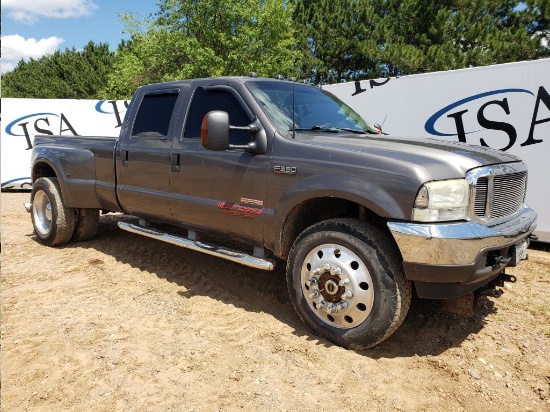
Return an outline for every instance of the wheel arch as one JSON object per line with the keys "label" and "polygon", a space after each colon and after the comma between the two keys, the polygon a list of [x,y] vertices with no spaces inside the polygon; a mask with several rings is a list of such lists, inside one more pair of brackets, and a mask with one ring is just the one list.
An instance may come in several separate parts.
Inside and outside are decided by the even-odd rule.
{"label": "wheel arch", "polygon": [[53,164],[49,159],[43,158],[38,158],[34,161],[31,173],[32,185],[40,178],[47,177],[52,177],[57,178],[58,183],[62,193],[63,199],[66,199],[68,196],[62,177],[62,173],[59,173],[58,169],[60,165]]}
{"label": "wheel arch", "polygon": [[345,198],[337,197],[317,197],[302,201],[292,208],[285,218],[279,234],[276,254],[281,258],[286,259],[294,241],[305,229],[318,223],[327,220],[337,218],[352,218],[367,222],[378,228],[392,239],[391,234],[387,225],[387,219],[362,204]]}
{"label": "wheel arch", "polygon": [[39,159],[34,163],[32,170],[31,178],[33,184],[38,178],[45,177],[55,177],[59,179],[58,174],[54,166],[53,166],[48,162],[44,159]]}

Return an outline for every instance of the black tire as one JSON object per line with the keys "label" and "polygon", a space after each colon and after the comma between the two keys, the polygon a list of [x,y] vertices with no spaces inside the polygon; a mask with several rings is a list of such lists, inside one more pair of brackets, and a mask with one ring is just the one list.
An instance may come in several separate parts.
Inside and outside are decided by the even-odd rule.
{"label": "black tire", "polygon": [[365,349],[378,344],[395,332],[404,320],[410,307],[412,292],[411,282],[406,279],[399,254],[396,247],[384,233],[375,227],[355,219],[332,219],[317,224],[304,231],[296,240],[291,248],[287,265],[287,283],[292,303],[303,322],[316,334],[340,346],[357,350]]}
{"label": "black tire", "polygon": [[72,240],[76,242],[81,241],[85,241],[90,239],[94,237],[97,232],[99,225],[100,216],[99,209],[86,208],[84,209],[78,209],[77,215],[77,219],[75,228],[74,232],[72,236]]}
{"label": "black tire", "polygon": [[76,215],[75,210],[65,207],[62,198],[61,190],[57,178],[51,177],[38,178],[34,183],[31,194],[31,217],[35,233],[42,244],[49,246],[61,245],[70,241],[74,231],[76,220]]}

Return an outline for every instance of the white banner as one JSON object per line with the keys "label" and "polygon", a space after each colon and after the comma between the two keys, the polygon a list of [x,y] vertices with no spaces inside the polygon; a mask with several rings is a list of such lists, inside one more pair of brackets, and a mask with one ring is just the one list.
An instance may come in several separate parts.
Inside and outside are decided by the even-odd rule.
{"label": "white banner", "polygon": [[30,99],[21,99],[3,98],[2,103],[1,153],[1,189],[30,189],[31,185],[30,172],[30,164],[32,144],[35,134],[49,135],[118,136],[128,103],[127,101]]}
{"label": "white banner", "polygon": [[349,105],[368,121],[381,125],[384,132],[395,135],[419,136],[466,142],[470,144],[487,146],[505,151],[519,157],[527,163],[529,168],[529,182],[526,202],[539,214],[536,234],[546,241],[550,241],[550,186],[547,179],[550,173],[550,58],[541,60],[400,77],[338,84],[323,87]]}

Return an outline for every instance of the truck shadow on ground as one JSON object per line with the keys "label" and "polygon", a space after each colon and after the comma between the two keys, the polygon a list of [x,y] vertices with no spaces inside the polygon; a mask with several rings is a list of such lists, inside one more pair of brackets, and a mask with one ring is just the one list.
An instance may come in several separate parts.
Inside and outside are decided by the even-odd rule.
{"label": "truck shadow on ground", "polygon": [[[135,221],[131,218],[107,215],[102,217],[99,231],[95,238],[86,242],[67,244],[64,248],[89,247],[114,258],[118,261],[176,284],[186,290],[177,293],[185,299],[198,295],[209,297],[251,312],[266,313],[293,328],[295,334],[327,346],[334,346],[329,342],[316,336],[305,327],[294,310],[287,292],[284,262],[279,261],[275,270],[271,272],[253,269],[228,261],[129,233],[118,228],[115,223],[119,220]],[[438,355],[450,348],[456,347],[483,328],[486,316],[497,311],[492,300],[482,297],[478,303],[474,316],[469,318],[441,311],[439,301],[414,298],[408,315],[402,326],[388,339],[377,347],[357,353],[373,358],[387,358]]]}

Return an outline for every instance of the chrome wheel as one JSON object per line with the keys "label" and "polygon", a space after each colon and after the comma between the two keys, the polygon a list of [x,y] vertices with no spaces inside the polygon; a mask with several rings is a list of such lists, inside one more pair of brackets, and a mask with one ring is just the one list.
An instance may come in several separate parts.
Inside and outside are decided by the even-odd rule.
{"label": "chrome wheel", "polygon": [[40,177],[34,182],[31,194],[31,215],[33,226],[39,242],[45,245],[52,246],[66,243],[70,240],[75,229],[76,219],[76,214],[74,209],[68,208],[64,205],[58,179],[54,177]]}
{"label": "chrome wheel", "polygon": [[32,209],[33,217],[35,225],[35,229],[43,235],[47,235],[50,231],[52,226],[52,210],[50,201],[47,195],[44,191],[37,191],[34,196],[34,199],[32,205]]}
{"label": "chrome wheel", "polygon": [[344,329],[353,328],[363,323],[368,317],[373,307],[374,301],[374,288],[372,278],[365,264],[356,254],[346,247],[335,244],[323,244],[316,247],[309,252],[304,260],[301,270],[301,285],[303,294],[307,303],[315,315],[325,323],[333,327]]}
{"label": "chrome wheel", "polygon": [[323,221],[309,227],[298,236],[291,247],[287,264],[287,282],[290,298],[300,318],[317,335],[341,346],[361,350],[378,344],[395,332],[407,315],[411,300],[412,287],[404,273],[400,254],[391,238],[371,224],[352,218],[336,218]]}

